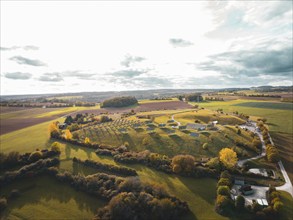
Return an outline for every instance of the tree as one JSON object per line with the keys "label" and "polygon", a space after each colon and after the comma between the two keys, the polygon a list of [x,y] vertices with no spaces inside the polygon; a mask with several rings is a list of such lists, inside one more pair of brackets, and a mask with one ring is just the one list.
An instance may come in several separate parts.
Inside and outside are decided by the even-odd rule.
{"label": "tree", "polygon": [[223,164],[225,166],[228,168],[232,168],[236,165],[238,160],[237,155],[235,151],[229,148],[223,148],[219,153],[219,158],[220,160]]}
{"label": "tree", "polygon": [[32,152],[29,157],[29,160],[32,161],[36,161],[42,158],[42,152],[38,151],[34,151],[36,152]]}
{"label": "tree", "polygon": [[236,209],[240,210],[244,210],[245,204],[245,200],[243,196],[239,195],[238,195],[235,201],[235,205]]}
{"label": "tree", "polygon": [[202,146],[202,147],[204,150],[208,149],[208,143],[204,143]]}
{"label": "tree", "polygon": [[74,121],[71,115],[70,115],[66,117],[65,122],[65,123],[69,125],[74,122]]}
{"label": "tree", "polygon": [[65,139],[68,140],[72,139],[72,132],[71,134],[70,130],[66,129],[65,132]]}
{"label": "tree", "polygon": [[49,131],[51,138],[58,137],[60,133],[59,130],[58,126],[59,122],[57,120],[56,122],[52,122],[49,126]]}
{"label": "tree", "polygon": [[51,144],[51,151],[57,152],[60,153],[61,151],[61,144],[57,142],[55,142]]}
{"label": "tree", "polygon": [[172,158],[172,163],[171,163],[173,171],[176,173],[179,173],[183,172],[187,173],[191,172],[194,167],[194,164],[195,160],[193,156],[189,155],[178,155]]}
{"label": "tree", "polygon": [[276,212],[279,212],[284,206],[284,204],[280,201],[278,201],[274,203],[273,208]]}
{"label": "tree", "polygon": [[220,195],[229,196],[230,194],[230,190],[228,186],[219,186],[217,190],[217,194]]}
{"label": "tree", "polygon": [[91,142],[89,138],[87,136],[84,141],[85,144],[90,144]]}

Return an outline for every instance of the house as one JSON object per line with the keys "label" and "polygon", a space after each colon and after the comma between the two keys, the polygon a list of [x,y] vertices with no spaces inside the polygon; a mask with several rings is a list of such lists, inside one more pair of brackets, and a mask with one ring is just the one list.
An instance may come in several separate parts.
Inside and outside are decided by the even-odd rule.
{"label": "house", "polygon": [[67,128],[67,124],[65,123],[61,123],[63,124],[59,124],[58,128],[59,126],[59,129],[63,129],[62,130]]}
{"label": "house", "polygon": [[196,130],[201,131],[206,129],[206,125],[204,125],[197,123],[189,123],[186,125],[187,129],[192,129]]}
{"label": "house", "polygon": [[245,183],[244,179],[235,179],[234,182],[235,185],[240,185],[241,186],[245,185]]}
{"label": "house", "polygon": [[255,192],[254,191],[251,186],[252,185],[242,185],[239,190],[243,195],[251,195]]}

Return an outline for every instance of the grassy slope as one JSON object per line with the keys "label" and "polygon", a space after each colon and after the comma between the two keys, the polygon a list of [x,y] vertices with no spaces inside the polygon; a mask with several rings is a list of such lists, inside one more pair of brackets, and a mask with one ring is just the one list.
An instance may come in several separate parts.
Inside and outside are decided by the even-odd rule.
{"label": "grassy slope", "polygon": [[53,178],[46,176],[41,176],[31,180],[27,179],[20,182],[15,182],[5,187],[1,188],[1,194],[6,194],[7,196],[12,189],[19,189],[21,193],[20,197],[10,200],[8,208],[4,214],[4,216],[8,216],[9,219],[86,219],[91,219],[94,215],[97,208],[102,206],[106,203],[82,192],[77,191],[66,184],[61,183]]}
{"label": "grassy slope", "polygon": [[249,102],[258,102],[254,100],[232,100],[234,101],[214,102],[200,103],[199,105],[200,107],[204,107],[209,109],[218,110],[216,109],[221,108],[226,112],[232,112],[237,111],[240,113],[249,114],[247,115],[254,116],[263,117],[268,119],[268,124],[270,127],[270,131],[275,131],[288,133],[292,133],[293,129],[293,111],[291,110],[287,110],[266,108],[260,107],[262,108],[238,106],[241,104]]}
{"label": "grassy slope", "polygon": [[169,175],[141,165],[129,165],[116,163],[111,157],[97,156],[94,151],[89,149],[76,147],[70,144],[64,144],[63,142],[62,147],[61,161],[60,168],[64,170],[68,170],[75,173],[79,173],[87,175],[95,172],[95,170],[79,166],[74,166],[71,160],[74,156],[83,159],[90,159],[109,164],[115,164],[125,166],[131,168],[136,169],[140,178],[144,182],[151,182],[157,184],[163,185],[166,190],[171,194],[187,202],[194,216],[188,216],[188,219],[227,219],[214,212],[214,202],[216,190],[216,180],[212,179],[204,179],[200,178],[198,179],[181,177],[174,175]]}
{"label": "grassy slope", "polygon": [[[125,142],[129,142],[130,149],[137,151],[148,150],[162,154],[165,154],[171,157],[178,154],[191,154],[197,157],[207,156],[209,157],[213,157],[217,155],[220,149],[224,147],[232,147],[235,145],[234,140],[251,145],[252,138],[250,136],[248,132],[243,131],[241,135],[237,135],[235,127],[221,127],[221,131],[217,132],[214,131],[202,133],[198,138],[191,137],[189,134],[190,131],[176,131],[176,136],[169,136],[166,130],[171,129],[169,126],[166,128],[155,128],[156,134],[148,134],[146,131],[146,126],[142,126],[143,129],[137,131],[132,128],[128,128],[128,134],[122,134],[116,130],[116,134],[108,127],[108,129],[97,127],[91,127],[83,132],[78,130],[79,136],[82,140],[86,137],[89,137],[91,141],[114,146],[119,146]],[[160,116],[155,119],[156,122],[162,122],[169,118],[166,116]],[[210,143],[208,149],[203,151],[202,146],[205,143]],[[246,152],[252,156],[254,152]],[[227,139],[225,136],[227,134]]]}

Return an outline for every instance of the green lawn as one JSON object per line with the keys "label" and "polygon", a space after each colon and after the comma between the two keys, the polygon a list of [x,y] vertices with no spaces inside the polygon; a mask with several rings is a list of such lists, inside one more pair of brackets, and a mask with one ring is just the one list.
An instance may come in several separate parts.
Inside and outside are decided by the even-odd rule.
{"label": "green lawn", "polygon": [[14,182],[0,189],[1,195],[9,195],[10,191],[17,188],[21,193],[19,197],[12,199],[8,201],[8,207],[4,213],[1,214],[5,217],[2,219],[74,219],[78,220],[83,219],[91,219],[94,215],[97,208],[102,207],[107,203],[80,191],[75,190],[67,184],[64,184],[49,176],[42,176],[31,179],[27,179],[19,182]]}

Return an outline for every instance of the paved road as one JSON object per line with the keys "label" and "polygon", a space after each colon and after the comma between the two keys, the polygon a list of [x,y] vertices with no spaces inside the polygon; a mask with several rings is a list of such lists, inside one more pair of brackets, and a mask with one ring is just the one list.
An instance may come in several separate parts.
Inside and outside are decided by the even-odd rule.
{"label": "paved road", "polygon": [[[238,166],[242,166],[248,161],[260,158],[266,156],[266,148],[265,144],[263,140],[263,137],[261,133],[258,129],[256,123],[257,122],[253,122],[249,125],[241,125],[240,127],[244,129],[246,128],[251,131],[257,134],[259,137],[261,141],[262,145],[262,150],[261,154],[255,157],[250,158],[238,161]],[[293,197],[293,187],[289,177],[282,163],[282,161],[279,161],[278,164],[279,166],[285,181],[285,184],[275,188],[278,190],[286,191],[287,192]],[[269,136],[270,140],[273,145],[275,145],[274,144],[269,134]]]}

